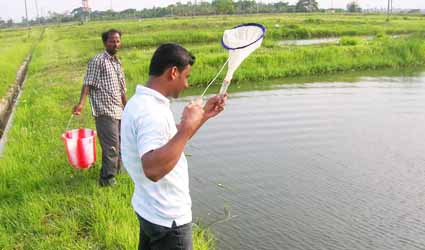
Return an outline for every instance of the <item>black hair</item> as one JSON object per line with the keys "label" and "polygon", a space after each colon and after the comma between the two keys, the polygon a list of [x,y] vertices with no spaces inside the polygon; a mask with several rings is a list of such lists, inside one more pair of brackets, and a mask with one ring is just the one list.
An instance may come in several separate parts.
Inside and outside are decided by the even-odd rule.
{"label": "black hair", "polygon": [[109,29],[109,30],[102,33],[102,39],[103,43],[106,43],[107,39],[108,41],[109,36],[117,33],[118,35],[119,33],[120,39],[122,35],[121,31],[114,29]]}
{"label": "black hair", "polygon": [[154,76],[159,76],[163,74],[168,68],[176,66],[181,73],[187,65],[193,65],[195,62],[195,56],[189,52],[184,48],[178,44],[174,43],[167,43],[159,46],[154,53],[150,63],[149,71],[149,75]]}

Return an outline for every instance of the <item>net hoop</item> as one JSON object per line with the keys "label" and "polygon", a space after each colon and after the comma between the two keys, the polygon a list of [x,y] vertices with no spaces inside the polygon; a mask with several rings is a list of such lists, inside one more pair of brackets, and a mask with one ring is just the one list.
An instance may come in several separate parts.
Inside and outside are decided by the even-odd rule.
{"label": "net hoop", "polygon": [[258,27],[262,30],[262,34],[254,41],[246,45],[238,47],[231,47],[226,45],[224,41],[224,37],[222,37],[221,41],[222,47],[228,50],[236,50],[245,48],[257,42],[263,38],[264,38],[266,30],[265,26],[262,25],[257,23],[246,23],[234,27],[231,29],[236,29],[242,27],[250,26],[254,26]]}

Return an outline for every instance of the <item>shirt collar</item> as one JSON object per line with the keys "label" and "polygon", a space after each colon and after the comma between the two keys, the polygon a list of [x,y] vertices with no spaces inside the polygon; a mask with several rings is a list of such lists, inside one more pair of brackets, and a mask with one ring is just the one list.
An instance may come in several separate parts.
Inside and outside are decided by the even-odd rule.
{"label": "shirt collar", "polygon": [[137,85],[136,92],[136,94],[143,95],[149,95],[154,97],[162,103],[169,105],[170,104],[170,100],[163,95],[157,91],[153,89],[141,85]]}
{"label": "shirt collar", "polygon": [[105,55],[108,59],[113,60],[117,60],[118,62],[118,57],[117,59],[116,55],[112,55],[114,56],[110,55],[105,49],[104,53],[104,57]]}

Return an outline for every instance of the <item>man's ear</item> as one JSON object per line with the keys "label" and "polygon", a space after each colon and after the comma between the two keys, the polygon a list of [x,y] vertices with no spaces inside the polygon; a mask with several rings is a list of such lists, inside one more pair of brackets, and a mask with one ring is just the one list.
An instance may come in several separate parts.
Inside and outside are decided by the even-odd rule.
{"label": "man's ear", "polygon": [[178,68],[175,66],[171,67],[169,70],[169,74],[170,80],[175,80],[178,76],[178,72],[179,74]]}

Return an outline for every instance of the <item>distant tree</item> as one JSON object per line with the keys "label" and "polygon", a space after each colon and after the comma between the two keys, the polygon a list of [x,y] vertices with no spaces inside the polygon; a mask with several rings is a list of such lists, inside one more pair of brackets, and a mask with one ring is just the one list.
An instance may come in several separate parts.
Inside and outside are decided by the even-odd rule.
{"label": "distant tree", "polygon": [[60,13],[53,12],[49,11],[48,14],[51,22],[58,23],[64,22],[68,22],[73,21],[73,17],[72,16],[68,16],[64,14]]}
{"label": "distant tree", "polygon": [[137,12],[137,10],[135,9],[127,9],[120,12],[120,14],[121,16],[129,18],[130,17],[135,17]]}
{"label": "distant tree", "polygon": [[407,13],[412,14],[416,14],[414,13],[418,14],[416,13],[421,13],[421,9],[412,9],[407,12]]}
{"label": "distant tree", "polygon": [[[57,13],[49,11],[47,18],[41,18],[35,21],[31,20],[30,24],[43,23],[55,23],[75,21],[101,20],[113,20],[127,18],[148,18],[170,16],[212,15],[217,14],[231,14],[236,13],[240,14],[259,13],[275,13],[294,12],[298,11],[303,12],[319,11],[318,7],[317,0],[298,0],[298,4],[294,5],[290,4],[284,0],[267,1],[253,0],[214,0],[210,1],[200,0],[196,1],[192,0],[184,3],[177,2],[166,7],[155,7],[148,9],[147,8],[139,10],[131,9],[120,11],[106,10],[108,11],[86,11],[81,7],[74,9],[69,13]],[[26,19],[23,17],[21,26],[26,24]],[[14,25],[12,22],[10,25]]]}
{"label": "distant tree", "polygon": [[84,12],[84,8],[82,7],[78,7],[80,8],[76,8],[71,11],[71,15],[75,16],[79,16]]}
{"label": "distant tree", "polygon": [[234,4],[232,0],[214,0],[212,3],[212,4],[216,10],[217,13],[222,14],[230,14],[234,13]]}
{"label": "distant tree", "polygon": [[237,13],[252,13],[256,12],[257,8],[256,3],[254,0],[239,0],[239,1],[235,3],[235,8]]}
{"label": "distant tree", "polygon": [[79,7],[72,10],[70,14],[77,20],[81,20],[83,22],[88,21],[89,14],[83,7]]}
{"label": "distant tree", "polygon": [[7,27],[12,27],[14,24],[13,20],[11,19],[9,19],[6,24]]}
{"label": "distant tree", "polygon": [[213,5],[207,2],[203,1],[199,4],[199,10],[202,15],[210,15],[215,13],[214,7],[212,6]]}
{"label": "distant tree", "polygon": [[296,11],[299,12],[314,12],[319,10],[318,3],[315,1],[317,0],[299,0],[296,5]]}
{"label": "distant tree", "polygon": [[362,10],[358,3],[355,1],[353,1],[347,4],[347,11],[353,13],[357,12],[361,12]]}
{"label": "distant tree", "polygon": [[285,2],[280,2],[280,1],[278,2],[273,4],[274,10],[276,12],[289,12],[289,7],[290,9],[289,5],[290,7],[289,3]]}

